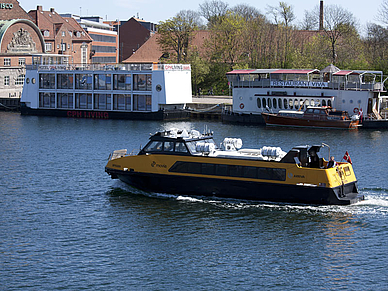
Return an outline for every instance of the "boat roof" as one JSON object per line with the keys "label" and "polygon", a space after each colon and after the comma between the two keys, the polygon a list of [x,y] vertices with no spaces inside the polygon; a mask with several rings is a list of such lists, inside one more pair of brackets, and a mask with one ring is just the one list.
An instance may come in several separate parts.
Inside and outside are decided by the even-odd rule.
{"label": "boat roof", "polygon": [[182,129],[170,128],[172,129],[156,132],[155,134],[151,134],[151,135],[150,139],[155,140],[165,140],[167,139],[172,140],[170,139],[177,140],[183,140],[187,141],[194,140],[209,139],[213,138],[213,133],[209,131],[205,133],[200,133],[199,131],[195,130],[190,130]]}
{"label": "boat roof", "polygon": [[279,113],[283,113],[294,114],[302,114],[305,112],[301,111],[289,110],[280,110]]}
{"label": "boat roof", "polygon": [[355,75],[372,74],[381,75],[384,73],[381,71],[357,70],[341,70],[335,71],[337,70],[327,71],[326,68],[320,71],[317,69],[240,69],[231,71],[226,73],[227,75],[240,74],[300,74],[323,73],[330,73],[337,76]]}
{"label": "boat roof", "polygon": [[319,73],[319,70],[315,69],[310,70],[308,69],[280,69],[272,72],[272,74],[306,74],[315,73]]}

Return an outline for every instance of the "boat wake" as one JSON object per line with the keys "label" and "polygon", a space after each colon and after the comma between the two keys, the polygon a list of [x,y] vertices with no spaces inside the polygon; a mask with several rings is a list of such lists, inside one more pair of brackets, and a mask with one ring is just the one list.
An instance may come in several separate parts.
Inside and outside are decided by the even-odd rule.
{"label": "boat wake", "polygon": [[118,180],[116,186],[122,190],[127,194],[143,195],[150,198],[175,200],[182,203],[200,203],[216,207],[235,210],[256,209],[263,209],[284,211],[293,212],[305,212],[326,214],[333,213],[345,213],[349,214],[364,213],[380,213],[384,215],[388,215],[388,193],[387,189],[362,189],[360,192],[365,195],[365,200],[351,205],[342,206],[336,205],[319,205],[299,204],[275,202],[259,201],[246,200],[230,198],[199,196],[188,196],[176,194],[172,194],[151,192],[147,192],[128,185]]}

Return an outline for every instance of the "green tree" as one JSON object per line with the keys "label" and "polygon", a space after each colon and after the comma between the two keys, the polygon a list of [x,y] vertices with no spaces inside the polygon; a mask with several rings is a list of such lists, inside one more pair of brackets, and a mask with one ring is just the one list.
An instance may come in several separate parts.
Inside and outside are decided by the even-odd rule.
{"label": "green tree", "polygon": [[237,63],[241,56],[244,51],[242,46],[243,42],[243,30],[245,26],[244,18],[235,13],[229,12],[221,18],[218,24],[214,25],[211,30],[211,35],[210,39],[207,43],[207,48],[210,50],[211,60],[215,62],[220,62],[228,64],[229,68],[233,70],[233,66]]}
{"label": "green tree", "polygon": [[199,16],[196,12],[188,10],[182,10],[174,17],[165,21],[161,21],[158,26],[158,33],[159,35],[158,42],[162,49],[165,53],[174,52],[175,56],[176,57],[172,60],[178,63],[185,62],[187,58],[189,51],[190,43],[192,40],[194,33],[198,28],[199,22]]}

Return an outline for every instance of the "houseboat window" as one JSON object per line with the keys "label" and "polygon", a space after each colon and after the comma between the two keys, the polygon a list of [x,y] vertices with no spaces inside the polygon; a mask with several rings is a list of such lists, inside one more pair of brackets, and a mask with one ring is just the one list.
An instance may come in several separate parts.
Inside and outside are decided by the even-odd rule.
{"label": "houseboat window", "polygon": [[40,92],[39,95],[39,107],[42,108],[55,108],[55,93],[49,92]]}
{"label": "houseboat window", "polygon": [[133,95],[133,108],[134,110],[143,111],[151,111],[152,109],[152,100],[151,95]]}
{"label": "houseboat window", "polygon": [[275,108],[277,108],[277,103],[275,98],[273,98],[273,108],[277,109]]}
{"label": "houseboat window", "polygon": [[39,88],[42,89],[55,89],[55,74],[39,74]]}
{"label": "houseboat window", "polygon": [[111,82],[112,84],[111,75],[109,74],[95,74],[94,77],[94,89],[97,90],[111,90]]}
{"label": "houseboat window", "polygon": [[272,105],[271,98],[268,98],[268,107],[271,108],[272,108]]}
{"label": "houseboat window", "polygon": [[282,100],[285,102],[283,102],[284,106],[284,109],[287,109],[288,107],[288,103],[286,98]]}
{"label": "houseboat window", "polygon": [[76,74],[75,77],[75,88],[78,89],[91,90],[92,88],[92,74]]}
{"label": "houseboat window", "polygon": [[279,109],[282,109],[282,99],[280,98],[279,97],[278,102]]}
{"label": "houseboat window", "polygon": [[131,95],[129,94],[114,94],[113,97],[113,109],[116,110],[131,110]]}
{"label": "houseboat window", "polygon": [[73,89],[73,74],[58,74],[57,77],[57,88],[60,89]]}
{"label": "houseboat window", "polygon": [[57,106],[58,108],[62,108],[73,109],[73,93],[58,93],[57,96]]}
{"label": "houseboat window", "polygon": [[94,109],[98,109],[109,110],[111,109],[111,95],[109,94],[95,94],[94,97]]}
{"label": "houseboat window", "polygon": [[36,83],[36,79],[34,78],[31,79],[32,84],[35,84]]}
{"label": "houseboat window", "polygon": [[182,152],[186,153],[188,152],[186,147],[184,143],[182,142],[177,142],[175,146],[175,151],[178,152]]}
{"label": "houseboat window", "polygon": [[131,90],[131,74],[115,74],[113,75],[114,81],[114,90]]}
{"label": "houseboat window", "polygon": [[263,98],[262,100],[262,104],[263,108],[266,108],[266,98]]}
{"label": "houseboat window", "polygon": [[309,106],[310,102],[309,98],[308,100],[307,98],[305,101],[306,108]]}
{"label": "houseboat window", "polygon": [[261,108],[261,99],[259,98],[257,98],[257,107],[260,108]]}
{"label": "houseboat window", "polygon": [[205,163],[187,162],[177,161],[169,170],[169,172],[182,173],[186,173],[207,175],[226,176],[233,177],[248,178],[268,180],[285,181],[286,179],[286,169],[269,168],[257,167],[234,165],[213,164]]}
{"label": "houseboat window", "polygon": [[351,105],[353,102],[352,98],[349,102],[350,102]]}
{"label": "houseboat window", "polygon": [[92,109],[92,94],[80,93],[76,93],[75,98],[75,108],[78,109]]}
{"label": "houseboat window", "polygon": [[298,101],[296,98],[294,101],[294,105],[295,109],[299,109],[298,102]]}
{"label": "houseboat window", "polygon": [[326,100],[322,100],[322,106],[326,106]]}
{"label": "houseboat window", "polygon": [[305,106],[303,99],[300,99],[299,102],[300,107],[303,111],[304,108],[304,104]]}
{"label": "houseboat window", "polygon": [[291,99],[289,99],[289,108],[292,109],[293,109],[293,100]]}
{"label": "houseboat window", "polygon": [[332,103],[331,100],[328,100],[327,105],[330,107],[332,107]]}
{"label": "houseboat window", "polygon": [[133,75],[133,90],[142,91],[151,91],[152,89],[152,75],[150,74],[137,74]]}

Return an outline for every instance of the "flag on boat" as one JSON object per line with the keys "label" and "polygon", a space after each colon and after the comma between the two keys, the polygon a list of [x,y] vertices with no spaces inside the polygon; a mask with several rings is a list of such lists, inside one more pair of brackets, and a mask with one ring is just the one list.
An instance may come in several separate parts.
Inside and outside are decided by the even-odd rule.
{"label": "flag on boat", "polygon": [[353,164],[352,163],[352,162],[349,154],[347,150],[343,158],[343,159],[349,163]]}

